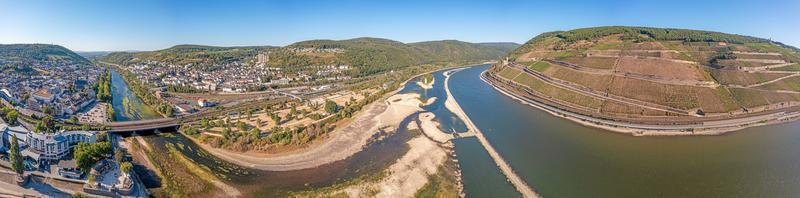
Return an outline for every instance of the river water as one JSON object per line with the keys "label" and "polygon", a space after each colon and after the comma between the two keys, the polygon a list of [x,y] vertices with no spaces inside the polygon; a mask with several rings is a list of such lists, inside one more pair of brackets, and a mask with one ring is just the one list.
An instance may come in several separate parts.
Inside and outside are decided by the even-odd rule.
{"label": "river water", "polygon": [[112,77],[111,87],[112,91],[112,106],[114,110],[114,117],[116,121],[125,121],[147,119],[161,118],[160,115],[148,106],[143,103],[130,89],[122,77],[117,71],[112,69],[111,71]]}
{"label": "river water", "polygon": [[[518,102],[498,92],[480,79],[479,74],[490,66],[482,65],[463,70],[452,75],[450,85],[452,93],[463,109],[492,144],[522,178],[544,197],[792,197],[800,194],[800,154],[800,122],[752,128],[722,136],[694,137],[635,137],[587,127],[559,118]],[[375,173],[387,167],[395,159],[403,154],[407,147],[404,143],[409,138],[407,132],[401,131],[346,160],[314,169],[286,172],[259,171],[233,166],[203,152],[194,144],[180,136],[169,138],[150,136],[147,140],[160,149],[167,142],[186,145],[182,150],[190,159],[213,169],[241,169],[240,174],[226,174],[226,181],[252,195],[281,194],[275,191],[300,190],[326,186],[348,180],[367,173]],[[454,141],[467,197],[512,197],[519,196],[475,138],[462,138]],[[433,89],[425,90],[410,82],[400,93],[418,92],[425,98],[437,96],[437,102],[423,108],[435,113],[444,131],[466,131],[464,124],[443,106],[446,97],[443,72],[434,72],[436,81]],[[117,92],[128,89],[115,71],[112,75],[114,107],[123,119],[145,119],[151,110],[137,108],[123,115],[117,107],[125,107]],[[130,97],[128,103],[137,98],[128,91],[120,95]],[[411,120],[405,119],[403,126]]]}
{"label": "river water", "polygon": [[[635,137],[583,126],[520,103],[498,92],[480,79],[479,74],[490,66],[484,65],[467,69],[452,75],[450,84],[452,93],[466,113],[481,130],[492,144],[522,178],[544,197],[797,197],[800,193],[800,122],[751,128],[721,136],[688,137]],[[483,197],[505,192],[498,184],[487,182],[485,178],[492,172],[490,167],[468,164],[477,163],[473,155],[483,161],[489,160],[471,139],[458,140],[456,146],[464,176],[467,195],[471,197]]]}

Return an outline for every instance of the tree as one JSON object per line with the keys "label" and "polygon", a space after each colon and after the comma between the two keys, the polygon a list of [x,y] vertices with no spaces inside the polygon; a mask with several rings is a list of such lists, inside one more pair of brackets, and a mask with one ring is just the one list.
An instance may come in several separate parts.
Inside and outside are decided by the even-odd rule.
{"label": "tree", "polygon": [[237,120],[236,126],[238,130],[243,132],[247,130],[247,126],[244,122],[238,121]]}
{"label": "tree", "polygon": [[23,158],[20,152],[19,144],[16,135],[12,135],[10,145],[9,157],[9,161],[11,164],[14,171],[21,176],[24,172]]}
{"label": "tree", "polygon": [[11,111],[7,113],[5,117],[8,124],[12,125],[17,124],[17,120],[19,116],[19,113],[15,110],[9,110]]}
{"label": "tree", "polygon": [[276,114],[272,113],[270,113],[270,116],[272,120],[277,124],[275,125],[279,125],[281,121],[281,117]]}
{"label": "tree", "polygon": [[261,138],[260,137],[261,132],[258,128],[254,128],[250,130],[251,136],[255,139]]}
{"label": "tree", "polygon": [[110,156],[112,148],[110,142],[101,142],[90,144],[85,142],[81,142],[77,145],[73,151],[73,155],[77,165],[83,172],[88,172],[91,167],[98,161],[102,158]]}
{"label": "tree", "polygon": [[95,184],[96,179],[95,176],[90,174],[87,179],[88,184],[92,186],[96,185]]}
{"label": "tree", "polygon": [[325,111],[330,114],[333,114],[339,111],[340,109],[340,107],[334,102],[330,100],[326,100],[325,105]]}
{"label": "tree", "polygon": [[202,117],[200,124],[202,128],[208,128],[209,126],[209,122],[208,118],[204,117],[203,119]]}
{"label": "tree", "polygon": [[120,171],[125,174],[128,174],[132,169],[133,165],[129,162],[122,162],[124,163],[120,163]]}

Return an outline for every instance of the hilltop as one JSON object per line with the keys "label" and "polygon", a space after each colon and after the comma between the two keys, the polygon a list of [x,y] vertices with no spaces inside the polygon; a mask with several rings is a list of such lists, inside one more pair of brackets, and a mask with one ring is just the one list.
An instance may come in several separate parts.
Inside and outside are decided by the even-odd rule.
{"label": "hilltop", "polygon": [[510,61],[507,65],[497,65],[490,69],[489,75],[498,81],[492,84],[500,86],[516,86],[511,90],[522,96],[571,112],[592,117],[628,123],[659,125],[694,124],[756,116],[761,116],[779,112],[794,112],[800,109],[800,55],[797,48],[767,39],[741,35],[698,30],[611,26],[552,32],[540,34],[507,55]]}
{"label": "hilltop", "polygon": [[58,45],[42,44],[0,44],[0,63],[14,63],[37,64],[48,62],[53,62],[71,64],[91,64],[87,59],[64,47]]}
{"label": "hilltop", "polygon": [[411,43],[404,43],[387,39],[365,37],[345,40],[311,40],[294,43],[284,47],[262,46],[240,47],[222,47],[195,45],[180,45],[158,51],[140,52],[115,52],[99,59],[102,61],[116,63],[128,63],[146,61],[157,61],[181,65],[191,64],[196,65],[211,65],[228,63],[237,61],[253,63],[257,61],[257,55],[262,54],[269,56],[267,64],[271,67],[278,67],[293,68],[317,65],[350,65],[357,69],[359,75],[369,75],[411,65],[444,62],[463,62],[495,59],[503,56],[512,50],[505,44],[478,44],[452,40]]}

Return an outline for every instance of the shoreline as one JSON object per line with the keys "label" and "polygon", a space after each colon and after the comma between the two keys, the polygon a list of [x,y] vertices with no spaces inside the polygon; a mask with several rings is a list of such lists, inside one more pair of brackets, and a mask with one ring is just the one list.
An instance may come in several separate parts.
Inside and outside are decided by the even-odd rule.
{"label": "shoreline", "polygon": [[[623,124],[633,124],[594,118],[591,118],[585,115],[557,108],[532,99],[528,99],[517,95],[506,89],[498,86],[487,80],[485,76],[488,70],[485,70],[479,75],[480,79],[496,90],[504,95],[529,106],[531,106],[555,116],[575,122],[584,126],[602,129],[610,132],[626,134],[639,137],[646,136],[700,136],[721,135],[739,131],[746,128],[769,125],[791,122],[800,119],[800,112],[793,112],[787,113],[783,112],[765,115],[771,117],[767,119],[758,119],[747,122],[747,119],[754,117],[738,118],[746,122],[735,122],[738,124],[723,125],[721,126],[701,127],[694,125],[647,125],[646,127],[624,126],[619,126]],[[729,122],[733,120],[725,120]]]}
{"label": "shoreline", "polygon": [[470,132],[474,133],[476,137],[501,171],[505,175],[508,180],[523,197],[542,197],[525,182],[525,180],[518,176],[513,169],[494,148],[488,140],[465,113],[453,96],[449,88],[449,80],[453,73],[470,67],[465,67],[463,68],[449,70],[444,72],[445,79],[444,81],[447,98],[445,102],[445,108],[446,108],[462,120],[468,128]]}
{"label": "shoreline", "polygon": [[[392,130],[403,126],[392,126],[398,125],[402,119],[422,110],[418,104],[400,105],[409,107],[398,108],[391,105],[392,101],[390,98],[404,98],[406,94],[398,95],[410,81],[420,76],[449,69],[470,67],[481,64],[471,64],[444,68],[417,74],[403,81],[398,88],[386,94],[380,99],[368,104],[354,115],[351,122],[337,129],[324,139],[303,148],[278,154],[264,154],[232,151],[220,148],[214,148],[201,142],[196,138],[183,134],[190,140],[214,156],[240,166],[268,171],[288,171],[315,168],[327,164],[343,160],[363,150],[368,143],[369,137],[378,132],[380,128],[387,126]],[[341,138],[350,139],[354,138],[364,141],[348,142]],[[408,114],[401,117],[394,115],[388,115],[392,118],[383,117],[387,114]],[[350,127],[365,128],[360,130],[345,130]],[[415,98],[410,100],[426,104]],[[333,145],[338,143],[339,146]]]}

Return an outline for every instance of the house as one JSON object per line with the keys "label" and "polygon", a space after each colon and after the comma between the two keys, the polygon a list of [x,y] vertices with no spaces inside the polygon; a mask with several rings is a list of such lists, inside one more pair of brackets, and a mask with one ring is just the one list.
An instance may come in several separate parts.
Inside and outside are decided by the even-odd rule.
{"label": "house", "polygon": [[192,113],[196,111],[191,105],[187,104],[177,104],[179,105],[175,105],[175,109],[182,113]]}
{"label": "house", "polygon": [[203,107],[211,107],[216,106],[216,103],[214,102],[208,101],[205,99],[199,99],[198,102],[198,106]]}
{"label": "house", "polygon": [[45,88],[42,88],[38,90],[31,96],[37,100],[44,103],[50,103],[54,100],[56,95],[58,95],[59,90],[56,88],[49,89]]}

